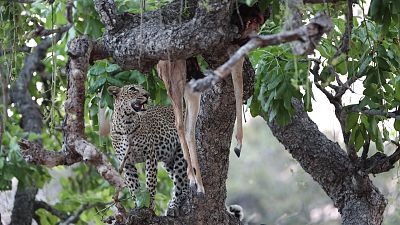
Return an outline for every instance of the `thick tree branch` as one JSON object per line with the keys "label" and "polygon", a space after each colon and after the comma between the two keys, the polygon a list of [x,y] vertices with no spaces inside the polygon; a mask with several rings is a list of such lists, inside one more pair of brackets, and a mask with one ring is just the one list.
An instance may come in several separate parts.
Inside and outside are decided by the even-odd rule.
{"label": "thick tree branch", "polygon": [[378,152],[374,155],[367,159],[365,163],[365,171],[366,173],[377,174],[381,173],[386,172],[394,168],[394,164],[400,160],[400,147],[399,147],[389,156],[385,155],[384,153]]}
{"label": "thick tree branch", "polygon": [[80,160],[74,155],[70,154],[66,154],[62,151],[51,151],[43,149],[41,145],[23,139],[19,141],[20,150],[25,160],[30,163],[37,165],[43,165],[51,168],[60,165],[72,165]]}
{"label": "thick tree branch", "polygon": [[210,3],[206,14],[201,13],[195,14],[195,9],[191,0],[188,3],[188,16],[184,13],[185,16],[181,17],[180,11],[182,7],[182,1],[175,1],[156,11],[152,12],[147,12],[142,15],[135,15],[127,13],[121,14],[116,14],[112,0],[95,0],[96,8],[107,30],[103,37],[104,46],[110,54],[116,63],[125,69],[137,69],[144,72],[148,71],[161,59],[165,60],[170,59],[174,60],[179,59],[184,59],[207,52],[222,45],[226,45],[232,41],[237,35],[237,29],[230,24],[231,12],[233,8],[233,1],[223,1],[213,4]]}
{"label": "thick tree branch", "polygon": [[90,55],[90,63],[91,63],[98,60],[104,59],[110,57],[110,53],[109,53],[104,45],[104,44],[101,40],[99,41],[93,41],[93,46],[92,51]]}
{"label": "thick tree branch", "polygon": [[76,140],[75,143],[75,148],[77,152],[81,155],[83,160],[88,163],[96,167],[98,171],[103,177],[106,180],[118,190],[122,190],[125,185],[123,179],[115,169],[109,162],[106,156],[99,151],[94,145],[85,140]]}
{"label": "thick tree branch", "polygon": [[[41,61],[46,55],[48,49],[54,39],[48,38],[44,40],[36,47],[32,53],[25,58],[24,65],[17,80],[11,90],[11,99],[15,104],[17,109],[22,116],[20,125],[25,131],[40,134],[43,126],[42,115],[38,104],[32,98],[28,88],[34,72],[37,68]],[[34,201],[38,189],[33,184],[31,187],[22,185],[22,181],[18,185],[15,197],[11,220],[12,225],[17,224],[19,225],[30,224],[34,215]],[[38,142],[42,142],[39,138],[34,145],[39,145]],[[52,38],[58,40],[60,36],[58,35]]]}
{"label": "thick tree branch", "polygon": [[213,71],[209,71],[206,77],[195,81],[193,79],[190,84],[194,91],[203,91],[223,78],[227,77],[231,73],[231,69],[238,61],[242,57],[246,55],[251,51],[259,47],[264,47],[272,45],[276,45],[288,42],[297,41],[303,41],[307,40],[314,45],[318,42],[322,35],[330,30],[332,25],[329,17],[324,15],[320,15],[311,20],[309,24],[296,29],[291,31],[285,31],[278,34],[270,35],[260,35],[252,37],[250,41],[237,50],[235,54],[226,62]]}
{"label": "thick tree branch", "polygon": [[[331,141],[319,131],[317,126],[308,116],[304,110],[301,102],[293,99],[292,103],[295,108],[296,113],[289,124],[283,127],[279,125],[274,121],[268,123],[273,133],[289,152],[300,164],[306,172],[310,174],[322,187],[342,214],[343,224],[380,224],[383,218],[382,214],[386,206],[386,202],[382,194],[375,188],[367,175],[357,171],[346,154],[337,143]],[[357,204],[356,210],[351,206]]]}
{"label": "thick tree branch", "polygon": [[[21,126],[30,131],[30,132],[41,133],[42,123],[42,115],[39,108],[38,104],[31,98],[28,87],[29,83],[32,78],[33,74],[37,69],[41,62],[46,56],[47,51],[51,46],[53,42],[53,38],[46,38],[39,43],[34,49],[32,53],[25,58],[24,65],[20,73],[16,82],[13,86],[10,93],[11,101],[14,102],[22,115]],[[54,37],[56,42],[61,36],[58,35]]]}
{"label": "thick tree branch", "polygon": [[14,198],[14,205],[11,216],[11,221],[10,225],[29,225],[31,224],[34,213],[34,207],[35,197],[37,193],[38,189],[35,187],[25,187],[20,183],[19,182],[17,189],[17,191]]}

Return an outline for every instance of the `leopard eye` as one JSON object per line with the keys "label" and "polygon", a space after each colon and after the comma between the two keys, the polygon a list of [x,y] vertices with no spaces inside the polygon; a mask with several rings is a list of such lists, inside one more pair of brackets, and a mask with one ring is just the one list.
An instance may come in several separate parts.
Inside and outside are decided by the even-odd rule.
{"label": "leopard eye", "polygon": [[130,86],[128,90],[131,91],[136,91],[135,87],[133,86],[131,86],[131,88]]}

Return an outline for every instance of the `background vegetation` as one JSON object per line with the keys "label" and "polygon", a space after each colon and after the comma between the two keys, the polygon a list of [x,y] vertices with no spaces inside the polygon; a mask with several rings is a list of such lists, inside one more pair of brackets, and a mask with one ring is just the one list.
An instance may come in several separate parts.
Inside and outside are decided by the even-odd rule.
{"label": "background vegetation", "polygon": [[[276,118],[281,125],[287,124],[295,111],[291,103],[291,97],[302,99],[308,112],[319,106],[312,100],[322,88],[332,94],[339,82],[349,81],[344,108],[349,111],[344,130],[350,134],[346,144],[353,146],[356,151],[362,150],[365,143],[372,142],[370,154],[376,150],[385,153],[393,151],[389,144],[393,139],[397,144],[400,122],[396,118],[400,101],[400,81],[398,77],[400,65],[400,1],[380,0],[365,1],[361,0],[355,3],[355,14],[351,22],[353,26],[348,53],[341,51],[341,38],[346,32],[346,3],[333,5],[326,4],[308,5],[304,9],[310,16],[324,9],[333,19],[334,29],[322,42],[312,59],[293,55],[288,45],[258,49],[250,54],[257,75],[255,92],[248,105],[253,116],[262,115],[270,121]],[[22,138],[40,141],[46,149],[61,149],[62,141],[60,129],[64,113],[62,109],[66,87],[65,66],[67,58],[65,51],[67,42],[76,36],[87,35],[94,39],[101,37],[104,29],[91,1],[81,0],[74,1],[73,16],[73,26],[64,33],[59,41],[53,43],[42,63],[43,69],[34,73],[28,88],[33,100],[37,102],[43,115],[44,124],[41,134],[26,132],[20,125],[21,116],[9,95],[23,68],[27,54],[44,39],[39,29],[54,29],[69,23],[65,16],[67,2],[59,0],[53,2],[37,1],[30,3],[19,3],[15,1],[0,1],[0,47],[1,117],[2,135],[0,157],[0,191],[6,191],[12,189],[12,180],[16,178],[20,186],[34,186],[43,190],[41,197],[53,199],[53,208],[67,214],[72,214],[81,207],[85,208],[77,224],[100,223],[102,218],[112,213],[111,197],[114,190],[94,169],[83,164],[79,164],[69,168],[57,167],[51,170],[44,167],[27,164],[20,154],[17,142]],[[248,212],[247,220],[254,223],[277,224],[338,224],[338,216],[323,213],[336,211],[319,186],[310,179],[282,148],[269,132],[265,131],[265,122],[251,119],[250,125],[245,127],[244,150],[242,159],[231,158],[230,176],[228,182],[228,202],[242,204]],[[88,76],[86,104],[87,113],[85,120],[87,138],[103,151],[115,165],[110,139],[99,135],[99,108],[105,108],[108,116],[112,110],[112,100],[105,90],[110,84],[119,86],[129,83],[143,84],[152,94],[152,104],[169,104],[164,87],[153,70],[146,76],[137,71],[124,71],[117,65],[107,61],[98,61],[91,66]],[[396,169],[376,181],[389,198],[390,205],[387,209],[385,224],[399,224]],[[287,7],[276,0],[259,2],[271,6],[272,15],[262,28],[262,34],[272,34],[281,31]],[[127,11],[137,13],[156,9],[167,2],[161,1],[141,1],[117,0],[119,12]],[[157,213],[162,214],[170,197],[171,183],[165,171],[161,170],[158,177],[159,181],[157,192]],[[41,224],[56,224],[61,219],[40,208],[37,212]],[[322,66],[318,76],[312,76],[309,72],[316,63]],[[46,192],[57,187],[59,191],[50,197],[46,197]],[[140,205],[147,201],[145,196],[138,199]],[[3,220],[4,209],[10,206],[0,205]],[[124,204],[129,205],[128,196],[126,191]],[[248,5],[256,2],[247,0]]]}

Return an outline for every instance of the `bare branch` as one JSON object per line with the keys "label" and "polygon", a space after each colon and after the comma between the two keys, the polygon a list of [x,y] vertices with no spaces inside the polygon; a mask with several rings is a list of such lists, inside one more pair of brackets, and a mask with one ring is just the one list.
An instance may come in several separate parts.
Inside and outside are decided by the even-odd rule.
{"label": "bare branch", "polygon": [[99,151],[95,146],[84,139],[75,141],[75,150],[81,155],[83,160],[95,166],[98,171],[103,177],[106,180],[111,184],[117,188],[117,190],[121,190],[125,186],[122,178],[112,165],[109,162],[106,156]]}
{"label": "bare branch", "polygon": [[74,6],[73,4],[73,0],[68,0],[66,4],[66,17],[68,22],[66,25],[53,29],[45,29],[45,27],[41,25],[36,22],[36,29],[30,33],[29,37],[36,36],[48,36],[54,34],[62,34],[68,31],[73,25],[73,11],[72,11]]}
{"label": "bare branch", "polygon": [[358,105],[354,105],[352,106],[346,106],[347,109],[352,112],[356,112],[361,113],[365,115],[374,116],[382,116],[388,118],[393,118],[397,120],[400,120],[400,116],[397,112],[388,112],[384,110],[376,109],[361,109],[356,106]]}
{"label": "bare branch", "polygon": [[2,49],[0,45],[0,56],[3,56],[9,54],[13,52],[22,52],[29,53],[31,50],[31,48],[26,46],[19,47],[15,48],[17,49],[13,48]]}
{"label": "bare branch", "polygon": [[34,211],[35,211],[39,209],[43,209],[47,211],[56,216],[62,220],[66,220],[68,217],[68,215],[67,214],[56,209],[47,203],[43,201],[35,201],[34,206]]}
{"label": "bare branch", "polygon": [[330,20],[328,16],[323,15],[319,15],[312,19],[310,23],[295,30],[282,32],[278,34],[268,35],[260,35],[252,37],[250,41],[237,50],[235,54],[226,62],[215,70],[213,71],[209,71],[205,78],[190,82],[190,85],[193,90],[198,92],[203,91],[213,85],[221,79],[227,77],[231,73],[231,69],[238,61],[242,57],[246,55],[251,51],[259,47],[263,47],[280,44],[297,40],[301,41],[308,40],[315,45],[322,35],[330,30],[332,25]]}
{"label": "bare branch", "polygon": [[22,139],[18,143],[20,147],[20,150],[22,154],[24,159],[28,162],[37,165],[43,165],[48,167],[52,167],[60,165],[71,165],[75,163],[80,161],[79,157],[71,154],[66,154],[65,151],[51,151],[43,149],[41,145],[27,140]]}

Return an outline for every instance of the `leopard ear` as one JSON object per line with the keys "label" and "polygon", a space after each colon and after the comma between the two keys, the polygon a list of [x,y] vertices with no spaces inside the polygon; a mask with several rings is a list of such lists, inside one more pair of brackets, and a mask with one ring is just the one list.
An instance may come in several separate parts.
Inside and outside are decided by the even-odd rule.
{"label": "leopard ear", "polygon": [[110,94],[114,96],[117,96],[121,89],[119,87],[115,86],[109,86],[107,89],[107,90],[109,93]]}

